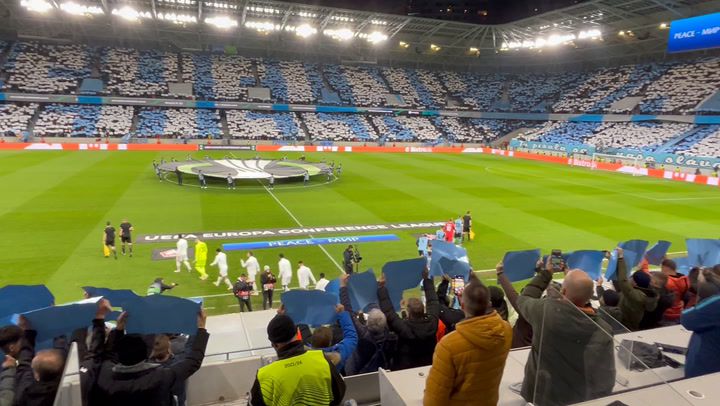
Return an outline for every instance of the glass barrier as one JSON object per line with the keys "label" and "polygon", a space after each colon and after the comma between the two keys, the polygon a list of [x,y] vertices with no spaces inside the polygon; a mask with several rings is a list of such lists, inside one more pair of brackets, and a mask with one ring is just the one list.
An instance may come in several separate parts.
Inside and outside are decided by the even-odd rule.
{"label": "glass barrier", "polygon": [[[689,404],[681,394],[673,390],[667,383],[684,378],[684,356],[670,353],[657,343],[687,344],[688,337],[674,327],[636,332],[631,331],[624,326],[639,324],[644,312],[652,306],[642,299],[634,317],[625,315],[623,321],[615,309],[590,300],[594,295],[595,283],[582,271],[572,271],[564,275],[564,280],[552,280],[549,271],[542,270],[526,287],[518,303],[533,328],[533,345],[528,355],[524,378],[520,392],[523,398],[537,406],[568,405],[618,395],[622,399],[622,393],[662,385],[662,404],[684,405]],[[606,405],[612,402],[603,399],[596,404]],[[627,297],[640,296],[633,293],[626,293]],[[627,289],[635,289],[628,284]]]}
{"label": "glass barrier", "polygon": [[81,397],[81,393],[79,369],[79,355],[77,343],[72,342],[66,359],[65,366],[62,377],[60,381],[53,405],[56,406],[72,406],[82,404]]}

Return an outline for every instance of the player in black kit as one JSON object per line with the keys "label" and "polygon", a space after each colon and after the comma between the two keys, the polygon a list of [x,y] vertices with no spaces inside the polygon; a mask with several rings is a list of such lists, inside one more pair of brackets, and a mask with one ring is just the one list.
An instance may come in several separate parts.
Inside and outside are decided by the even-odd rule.
{"label": "player in black kit", "polygon": [[126,255],[126,244],[128,245],[129,251],[129,256],[132,257],[133,255],[133,247],[131,233],[134,229],[131,223],[129,223],[127,219],[123,219],[120,225],[120,232],[122,247],[122,255]]}
{"label": "player in black kit", "polygon": [[104,230],[103,237],[103,242],[106,247],[111,251],[117,261],[117,255],[115,247],[116,229],[112,226],[110,221],[108,221]]}

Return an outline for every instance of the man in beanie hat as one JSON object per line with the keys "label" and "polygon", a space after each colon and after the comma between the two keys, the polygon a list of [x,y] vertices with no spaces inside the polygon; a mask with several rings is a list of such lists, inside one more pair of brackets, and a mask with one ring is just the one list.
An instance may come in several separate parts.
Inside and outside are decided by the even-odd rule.
{"label": "man in beanie hat", "polygon": [[646,311],[648,312],[652,311],[656,308],[658,301],[658,296],[656,292],[650,288],[651,277],[646,273],[642,271],[636,271],[632,276],[631,280],[628,280],[627,273],[628,273],[627,266],[624,260],[624,253],[621,248],[617,248],[618,257],[617,268],[618,283],[622,294],[620,300],[619,305],[622,315],[622,323],[629,329],[633,331],[639,330],[640,323]]}
{"label": "man in beanie hat", "polygon": [[[147,362],[148,348],[142,336],[134,334],[124,335],[124,323],[118,322],[117,328],[113,331],[116,342],[110,354],[106,356],[107,361],[103,362],[97,380],[96,388],[91,392],[89,404],[94,405],[150,405],[169,406],[173,404],[172,389],[177,383],[185,381],[199,369],[203,360],[209,336],[205,329],[206,317],[205,311],[201,310],[198,315],[197,322],[198,329],[195,335],[192,347],[187,353],[184,359],[168,367],[164,367],[160,364]],[[117,363],[113,362],[115,358]]]}
{"label": "man in beanie hat", "polygon": [[267,327],[268,338],[277,353],[278,360],[259,369],[251,391],[250,405],[255,406],[294,405],[298,404],[329,405],[337,405],[341,404],[346,388],[342,378],[333,364],[326,358],[322,351],[307,350],[302,341],[297,339],[297,330],[293,320],[280,309],[277,316],[272,319]]}

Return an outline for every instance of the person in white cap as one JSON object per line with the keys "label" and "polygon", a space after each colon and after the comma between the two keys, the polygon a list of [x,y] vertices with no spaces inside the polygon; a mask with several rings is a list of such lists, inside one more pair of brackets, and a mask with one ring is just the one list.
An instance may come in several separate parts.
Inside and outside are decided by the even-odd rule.
{"label": "person in white cap", "polygon": [[292,266],[290,261],[281,253],[279,255],[280,259],[278,263],[278,267],[279,271],[278,277],[281,281],[282,287],[285,292],[289,291],[289,286],[291,282],[292,278]]}
{"label": "person in white cap", "polygon": [[273,295],[275,287],[277,280],[271,271],[270,266],[264,266],[264,271],[261,277],[261,283],[263,291],[263,310],[272,309]]}
{"label": "person in white cap", "polygon": [[257,273],[261,272],[260,271],[260,266],[258,260],[254,257],[251,251],[246,254],[247,260],[241,260],[241,265],[246,269],[248,276],[248,280],[252,288],[252,295],[258,295],[255,282]]}
{"label": "person in white cap", "polygon": [[214,260],[209,266],[218,266],[219,270],[219,276],[217,280],[214,284],[215,286],[219,286],[222,281],[228,286],[228,290],[233,290],[233,285],[230,281],[228,277],[228,270],[227,255],[223,252],[221,248],[216,248],[216,256]]}

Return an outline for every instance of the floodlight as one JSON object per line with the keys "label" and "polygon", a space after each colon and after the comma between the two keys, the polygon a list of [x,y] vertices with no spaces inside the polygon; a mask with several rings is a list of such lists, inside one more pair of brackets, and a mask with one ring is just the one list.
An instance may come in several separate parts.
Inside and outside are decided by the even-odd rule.
{"label": "floodlight", "polygon": [[22,0],[20,4],[28,10],[35,12],[44,13],[48,11],[54,7],[48,2],[44,0]]}
{"label": "floodlight", "polygon": [[238,26],[238,22],[228,16],[224,16],[216,16],[205,18],[205,23],[209,24],[221,29],[228,29],[233,28]]}
{"label": "floodlight", "polygon": [[371,43],[376,44],[386,41],[389,37],[387,35],[383,33],[378,31],[373,31],[375,32],[372,32],[366,36],[366,40]]}
{"label": "floodlight", "polygon": [[71,1],[60,4],[60,9],[69,14],[76,15],[102,14],[104,12],[100,7],[83,5]]}
{"label": "floodlight", "polygon": [[112,14],[124,19],[128,21],[138,21],[141,15],[138,11],[133,8],[129,6],[125,6],[119,9],[113,9]]}
{"label": "floodlight", "polygon": [[354,37],[355,33],[351,30],[347,28],[341,28],[339,29],[327,29],[323,31],[324,34],[334,39],[342,41],[350,40]]}
{"label": "floodlight", "polygon": [[308,24],[301,24],[295,28],[295,34],[303,38],[306,38],[313,35],[317,33],[317,29],[313,27]]}

